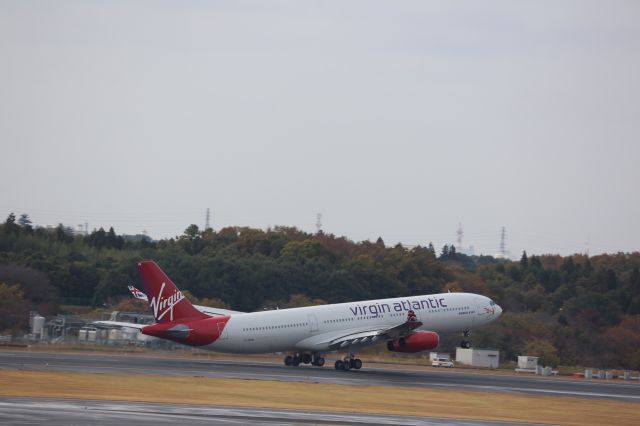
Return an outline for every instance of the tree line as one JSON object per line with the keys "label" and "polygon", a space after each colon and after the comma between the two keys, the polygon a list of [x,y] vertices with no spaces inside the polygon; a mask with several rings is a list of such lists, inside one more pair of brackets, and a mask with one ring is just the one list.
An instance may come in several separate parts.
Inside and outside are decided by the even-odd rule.
{"label": "tree line", "polygon": [[[100,229],[86,235],[78,235],[61,225],[52,229],[33,227],[26,214],[17,219],[12,213],[0,227],[0,313],[0,330],[24,328],[28,309],[51,314],[59,311],[61,305],[111,306],[129,298],[126,285],[138,281],[135,265],[139,259],[155,259],[175,282],[195,299],[241,311],[249,311],[324,303],[332,303],[453,291],[467,291],[490,296],[505,309],[501,320],[475,333],[472,339],[476,346],[498,348],[508,360],[522,354],[539,356],[545,365],[583,365],[640,369],[640,253],[619,253],[594,256],[578,255],[564,257],[556,255],[530,256],[525,252],[519,261],[500,260],[489,256],[468,256],[457,252],[454,245],[447,245],[437,252],[432,244],[422,247],[386,246],[382,240],[356,242],[325,233],[310,234],[292,227],[277,227],[265,230],[242,227],[228,227],[216,231],[191,225],[178,237],[156,241],[143,237],[131,238]],[[452,348],[459,336],[443,339],[443,346]]]}

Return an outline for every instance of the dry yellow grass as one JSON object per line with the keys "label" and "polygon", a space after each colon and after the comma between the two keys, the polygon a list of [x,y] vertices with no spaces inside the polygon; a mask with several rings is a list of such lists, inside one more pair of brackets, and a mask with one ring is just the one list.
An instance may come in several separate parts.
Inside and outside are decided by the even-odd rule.
{"label": "dry yellow grass", "polygon": [[252,380],[107,374],[20,371],[0,371],[0,396],[49,397],[106,400],[120,400],[256,407],[266,407],[304,410],[333,411],[428,416],[464,419],[478,419],[578,425],[636,425],[640,414],[640,404],[634,403],[564,397],[560,398],[482,392],[450,391],[396,387],[338,385],[309,383]]}

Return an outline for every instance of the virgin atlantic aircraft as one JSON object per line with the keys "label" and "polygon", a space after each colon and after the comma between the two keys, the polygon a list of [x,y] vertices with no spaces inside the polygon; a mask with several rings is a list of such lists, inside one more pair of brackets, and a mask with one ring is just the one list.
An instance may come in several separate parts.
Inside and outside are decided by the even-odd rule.
{"label": "virgin atlantic aircraft", "polygon": [[439,341],[439,333],[461,331],[464,336],[460,346],[470,348],[469,335],[471,330],[495,321],[502,314],[502,309],[488,297],[469,293],[449,293],[334,304],[247,313],[192,305],[154,261],[141,261],[137,265],[145,293],[129,287],[136,298],[149,300],[156,320],[155,324],[147,325],[110,321],[97,321],[98,325],[137,328],[144,334],[214,351],[241,354],[290,352],[283,361],[287,366],[296,366],[303,363],[321,367],[325,364],[324,353],[344,350],[349,354],[335,362],[335,368],[340,370],[361,369],[362,361],[354,356],[359,349],[384,342],[390,351],[412,353],[437,348]]}

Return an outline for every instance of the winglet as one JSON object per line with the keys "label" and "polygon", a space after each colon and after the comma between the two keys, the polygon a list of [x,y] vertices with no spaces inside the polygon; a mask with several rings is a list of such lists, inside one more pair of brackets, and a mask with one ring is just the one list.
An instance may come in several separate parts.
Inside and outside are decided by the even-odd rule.
{"label": "winglet", "polygon": [[138,289],[132,285],[129,285],[128,288],[131,293],[135,299],[146,301],[148,301],[148,298],[146,294]]}

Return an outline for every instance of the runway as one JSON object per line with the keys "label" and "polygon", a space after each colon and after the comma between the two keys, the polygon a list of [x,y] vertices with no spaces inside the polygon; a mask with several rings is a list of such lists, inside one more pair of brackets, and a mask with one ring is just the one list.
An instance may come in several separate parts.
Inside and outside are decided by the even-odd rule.
{"label": "runway", "polygon": [[109,426],[132,425],[139,426],[186,425],[233,425],[242,424],[295,425],[305,424],[324,425],[391,425],[395,424],[433,426],[458,425],[467,426],[520,425],[516,423],[478,421],[474,420],[446,419],[404,416],[396,416],[317,412],[291,410],[257,409],[188,405],[95,401],[18,398],[0,398],[0,424],[13,425],[24,425],[45,424],[49,426],[62,426],[86,424]]}
{"label": "runway", "polygon": [[476,391],[505,392],[553,396],[566,396],[640,402],[640,384],[601,380],[576,380],[546,377],[476,374],[467,370],[441,370],[437,371],[381,368],[365,364],[361,371],[336,371],[331,365],[322,368],[307,366],[289,367],[273,362],[201,360],[174,358],[165,358],[135,355],[101,355],[77,353],[8,352],[0,351],[0,368],[16,370],[68,371],[93,373],[150,374],[173,376],[187,376],[289,381],[354,385],[364,385],[418,387]]}

